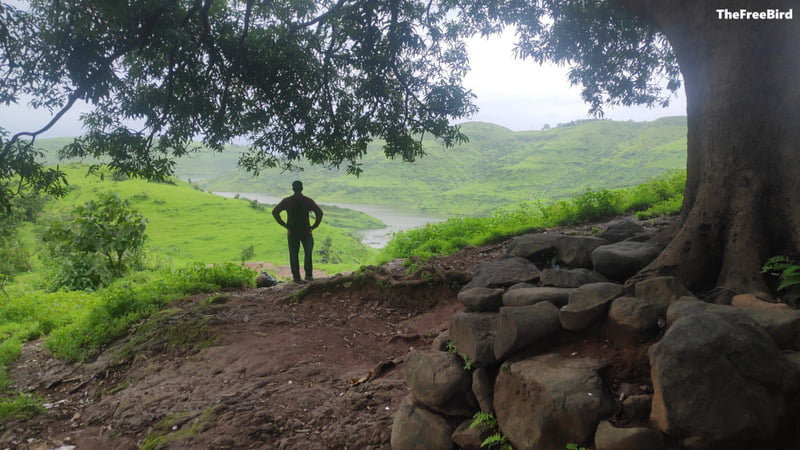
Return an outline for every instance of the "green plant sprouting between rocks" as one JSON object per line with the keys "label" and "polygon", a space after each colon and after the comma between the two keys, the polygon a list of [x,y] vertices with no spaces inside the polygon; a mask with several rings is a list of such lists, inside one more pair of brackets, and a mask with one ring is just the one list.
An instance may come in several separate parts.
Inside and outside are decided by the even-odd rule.
{"label": "green plant sprouting between rocks", "polygon": [[464,364],[464,370],[468,371],[472,370],[472,362],[466,354],[458,352],[456,345],[453,341],[448,341],[447,346],[447,351],[458,356],[463,360]]}
{"label": "green plant sprouting between rocks", "polygon": [[470,428],[483,427],[489,430],[489,435],[481,442],[481,448],[497,449],[502,450],[513,450],[512,446],[508,441],[507,437],[499,430],[497,419],[494,414],[480,411],[473,416],[473,422],[470,424]]}
{"label": "green plant sprouting between rocks", "polygon": [[762,268],[763,273],[769,273],[778,277],[778,282],[776,289],[781,295],[784,301],[791,306],[796,308],[800,306],[800,265],[795,264],[791,259],[785,256],[777,256],[769,259]]}

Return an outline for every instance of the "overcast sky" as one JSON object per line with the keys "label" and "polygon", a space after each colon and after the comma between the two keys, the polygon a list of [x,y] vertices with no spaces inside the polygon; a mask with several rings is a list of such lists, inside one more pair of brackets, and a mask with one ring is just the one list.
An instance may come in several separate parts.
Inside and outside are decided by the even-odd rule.
{"label": "overcast sky", "polygon": [[[468,44],[471,62],[471,71],[464,81],[465,86],[473,91],[477,96],[476,102],[481,110],[469,120],[489,122],[504,126],[515,131],[540,129],[546,124],[553,126],[575,120],[592,118],[587,113],[589,106],[581,100],[579,86],[571,87],[567,78],[567,68],[550,65],[540,66],[534,62],[513,59],[513,33],[488,38],[473,38]],[[0,106],[0,115],[2,126],[12,133],[37,130],[48,122],[49,114],[45,111],[34,111],[24,105]],[[615,120],[647,121],[667,116],[685,115],[686,110],[683,92],[668,108],[619,108],[606,110],[606,117]],[[75,136],[80,134],[79,115],[89,109],[84,105],[77,105],[43,137]]]}
{"label": "overcast sky", "polygon": [[[471,119],[499,124],[516,131],[541,129],[544,124],[554,125],[581,119],[590,119],[588,104],[581,99],[579,86],[570,86],[567,75],[568,68],[552,64],[541,66],[532,61],[515,60],[512,53],[514,38],[513,32],[507,32],[502,35],[488,38],[474,38],[468,41],[471,65],[471,71],[464,81],[465,86],[475,92],[480,111]],[[617,120],[650,121],[661,117],[686,115],[685,99],[682,89],[677,98],[673,98],[668,108],[651,108],[641,107],[605,109],[606,118]]]}

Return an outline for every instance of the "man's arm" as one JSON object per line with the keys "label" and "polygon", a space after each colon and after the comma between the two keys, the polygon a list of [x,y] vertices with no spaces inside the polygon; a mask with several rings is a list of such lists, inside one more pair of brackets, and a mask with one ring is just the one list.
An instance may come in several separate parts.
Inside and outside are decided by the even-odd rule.
{"label": "man's arm", "polygon": [[279,202],[272,210],[272,214],[276,222],[284,228],[288,228],[287,224],[279,214],[286,209],[285,199]]}
{"label": "man's arm", "polygon": [[323,215],[323,211],[322,210],[313,200],[309,199],[309,200],[311,204],[311,211],[313,211],[315,215],[315,221],[313,225],[311,226],[311,230],[313,230],[317,228],[320,224],[322,220]]}

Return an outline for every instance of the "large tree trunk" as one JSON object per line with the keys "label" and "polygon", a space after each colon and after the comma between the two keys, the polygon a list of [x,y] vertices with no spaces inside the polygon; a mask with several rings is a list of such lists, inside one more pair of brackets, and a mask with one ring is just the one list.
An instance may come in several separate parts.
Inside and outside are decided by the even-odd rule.
{"label": "large tree trunk", "polygon": [[[687,183],[680,226],[673,240],[645,272],[675,275],[697,294],[721,287],[727,292],[759,291],[766,288],[760,269],[767,258],[781,254],[797,256],[800,249],[800,16],[800,0],[760,1],[645,0],[631,2],[634,9],[645,13],[668,38],[677,56],[684,78],[687,101],[688,140]],[[725,20],[718,17],[719,8],[731,10],[766,11],[768,7],[785,12],[793,8],[793,18],[780,20]]]}

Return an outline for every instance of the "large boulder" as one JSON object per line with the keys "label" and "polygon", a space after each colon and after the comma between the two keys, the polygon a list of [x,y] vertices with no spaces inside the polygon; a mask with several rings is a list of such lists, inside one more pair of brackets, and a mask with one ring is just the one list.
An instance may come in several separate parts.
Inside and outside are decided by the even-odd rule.
{"label": "large boulder", "polygon": [[458,356],[452,353],[428,350],[419,350],[410,352],[405,361],[405,373],[407,384],[417,400],[433,410],[451,416],[471,416],[478,407],[471,393],[472,379],[469,372],[464,369],[464,361]]}
{"label": "large boulder", "polygon": [[468,310],[478,312],[489,311],[487,312],[496,311],[503,305],[503,295],[505,290],[500,288],[473,287],[475,288],[465,289],[458,293],[457,298],[460,302],[466,306]]}
{"label": "large boulder", "polygon": [[484,425],[477,425],[473,426],[473,420],[471,419],[461,423],[452,434],[452,439],[460,450],[484,450],[482,447],[482,443],[486,436],[491,433],[491,429]]}
{"label": "large boulder", "polygon": [[659,450],[664,448],[663,440],[658,432],[649,428],[641,427],[618,428],[613,426],[609,421],[602,421],[598,427],[594,441],[596,450]]}
{"label": "large boulder", "polygon": [[535,233],[512,238],[507,248],[507,255],[524,258],[541,266],[548,266],[555,261],[570,267],[584,267],[588,268],[592,266],[591,255],[594,249],[607,243],[604,239],[590,236],[571,236],[558,233]]}
{"label": "large boulder", "polygon": [[488,413],[493,413],[494,380],[494,375],[490,373],[488,368],[477,367],[472,371],[472,391],[479,405],[480,411]]}
{"label": "large boulder", "polygon": [[753,320],[770,335],[779,348],[786,349],[800,350],[800,311],[780,308],[750,308],[744,309],[732,306],[715,304],[701,301],[688,297],[683,297],[669,306],[666,316],[668,326],[680,318],[693,315],[702,312],[713,312],[719,314],[745,315]]}
{"label": "large boulder", "polygon": [[656,277],[635,283],[635,296],[661,305],[666,308],[672,303],[680,298],[693,296],[693,294],[685,288],[677,278],[671,277]]}
{"label": "large boulder", "polygon": [[666,315],[666,323],[667,327],[671,326],[675,321],[682,317],[690,316],[698,313],[710,311],[723,313],[727,311],[734,311],[732,307],[705,302],[693,297],[682,297],[669,305]]}
{"label": "large boulder", "polygon": [[449,338],[454,344],[458,353],[464,356],[476,367],[486,367],[495,363],[494,348],[494,341],[497,328],[498,313],[480,313],[458,312],[451,316],[449,322]]}
{"label": "large boulder", "polygon": [[451,436],[455,429],[445,417],[429,410],[422,405],[414,401],[413,395],[409,395],[403,401],[394,417],[391,434],[390,445],[393,450],[452,450],[454,446]]}
{"label": "large boulder", "polygon": [[597,248],[608,243],[605,239],[589,236],[570,236],[566,235],[559,237],[556,241],[556,249],[558,262],[568,267],[577,268],[592,268],[592,263],[591,254]]}
{"label": "large boulder", "polygon": [[501,259],[482,263],[475,267],[472,280],[461,289],[465,290],[478,287],[491,288],[502,288],[511,286],[518,283],[531,282],[539,281],[540,271],[536,265],[524,258],[518,257],[508,257]]}
{"label": "large boulder", "polygon": [[616,243],[597,247],[591,254],[591,258],[594,270],[614,280],[623,281],[635,274],[640,270],[645,267],[657,257],[660,252],[660,248],[652,244],[630,241],[623,241]]}
{"label": "large boulder", "polygon": [[629,219],[624,219],[610,224],[605,231],[598,235],[598,237],[604,239],[610,243],[617,243],[634,237],[641,234],[645,231],[643,227],[637,223]]}
{"label": "large boulder", "polygon": [[558,233],[534,233],[515,237],[510,240],[507,249],[507,255],[510,256],[524,258],[542,266],[549,265],[552,260],[557,256],[557,240],[565,235]]}
{"label": "large boulder", "polygon": [[526,306],[535,304],[541,302],[548,302],[558,307],[566,305],[570,295],[576,290],[572,288],[537,287],[523,287],[521,288],[511,289],[505,292],[502,297],[502,302],[504,306]]}
{"label": "large boulder", "polygon": [[542,270],[540,278],[540,283],[544,286],[549,286],[563,288],[576,288],[586,284],[609,281],[606,277],[599,273],[585,268],[571,269],[553,269],[547,268]]}
{"label": "large boulder", "polygon": [[506,362],[501,366],[496,380],[494,403],[499,428],[516,449],[563,450],[568,443],[591,441],[600,420],[609,416],[613,410],[613,402],[598,373],[604,364],[596,360],[585,358],[568,358],[559,354],[548,354],[525,359]]}
{"label": "large boulder", "polygon": [[796,310],[770,309],[748,309],[743,311],[756,321],[760,326],[766,330],[780,348],[785,349],[800,350],[800,311]]}
{"label": "large boulder", "polygon": [[650,301],[634,297],[619,297],[612,301],[608,314],[609,322],[625,330],[639,333],[657,329],[659,324],[659,319],[665,315],[667,308],[655,302]]}
{"label": "large boulder", "polygon": [[748,316],[735,308],[716,305],[703,306],[701,302],[677,302],[669,308],[682,311],[660,341],[649,348],[649,353],[654,394],[650,421],[671,437],[682,440],[687,448],[754,448],[755,443],[772,438],[781,419],[787,411],[786,395],[798,382],[798,370],[779,349],[767,332]]}
{"label": "large boulder", "polygon": [[530,306],[520,307],[504,307],[500,309],[497,329],[494,344],[495,359],[502,361],[515,352],[532,347],[542,339],[555,333],[561,329],[559,319],[559,309],[549,302],[542,302]]}
{"label": "large boulder", "polygon": [[613,283],[595,283],[580,287],[570,295],[568,304],[561,309],[559,315],[559,319],[563,328],[572,331],[578,331],[586,328],[593,323],[601,319],[605,319],[611,301],[622,293],[623,289],[621,285]]}

